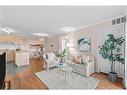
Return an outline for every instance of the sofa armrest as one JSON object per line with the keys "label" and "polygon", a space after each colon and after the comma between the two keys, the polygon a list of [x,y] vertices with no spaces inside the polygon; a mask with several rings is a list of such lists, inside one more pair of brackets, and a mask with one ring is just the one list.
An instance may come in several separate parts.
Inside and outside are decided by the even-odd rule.
{"label": "sofa armrest", "polygon": [[47,64],[49,61],[50,60],[44,59],[44,60]]}
{"label": "sofa armrest", "polygon": [[94,66],[94,61],[91,61],[86,63],[87,66],[93,64]]}

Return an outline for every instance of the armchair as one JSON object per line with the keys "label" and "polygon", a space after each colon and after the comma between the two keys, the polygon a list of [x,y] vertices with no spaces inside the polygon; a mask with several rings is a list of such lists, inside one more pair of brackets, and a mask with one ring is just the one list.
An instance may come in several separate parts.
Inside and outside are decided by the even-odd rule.
{"label": "armchair", "polygon": [[54,53],[45,53],[43,54],[44,64],[44,69],[45,67],[47,71],[48,70],[53,67],[57,66],[59,63]]}

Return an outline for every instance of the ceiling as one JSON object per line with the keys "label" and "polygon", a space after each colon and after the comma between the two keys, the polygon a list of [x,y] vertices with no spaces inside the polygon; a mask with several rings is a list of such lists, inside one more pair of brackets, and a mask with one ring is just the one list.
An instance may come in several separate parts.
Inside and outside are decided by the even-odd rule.
{"label": "ceiling", "polygon": [[0,24],[2,25],[16,30],[16,32],[14,33],[18,34],[31,35],[35,33],[45,33],[51,35],[53,35],[63,33],[63,32],[61,29],[65,27],[74,27],[77,29],[83,26],[85,26],[111,18],[117,16],[121,15],[124,12],[122,11],[124,7],[116,6],[1,6],[0,9]]}

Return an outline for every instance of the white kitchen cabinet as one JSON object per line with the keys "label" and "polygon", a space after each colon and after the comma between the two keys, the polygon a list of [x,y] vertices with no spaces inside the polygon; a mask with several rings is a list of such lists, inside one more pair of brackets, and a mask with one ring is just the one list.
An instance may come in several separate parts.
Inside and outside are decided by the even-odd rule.
{"label": "white kitchen cabinet", "polygon": [[15,54],[15,62],[17,66],[29,65],[29,52],[23,51],[16,51]]}

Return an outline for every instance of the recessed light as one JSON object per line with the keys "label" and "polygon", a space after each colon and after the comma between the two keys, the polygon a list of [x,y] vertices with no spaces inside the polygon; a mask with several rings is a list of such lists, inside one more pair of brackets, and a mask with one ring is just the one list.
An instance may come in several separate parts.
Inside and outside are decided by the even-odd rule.
{"label": "recessed light", "polygon": [[49,36],[49,34],[43,33],[34,33],[34,35],[39,36]]}
{"label": "recessed light", "polygon": [[74,27],[65,27],[61,29],[62,31],[67,32],[71,32],[76,30],[76,28]]}

